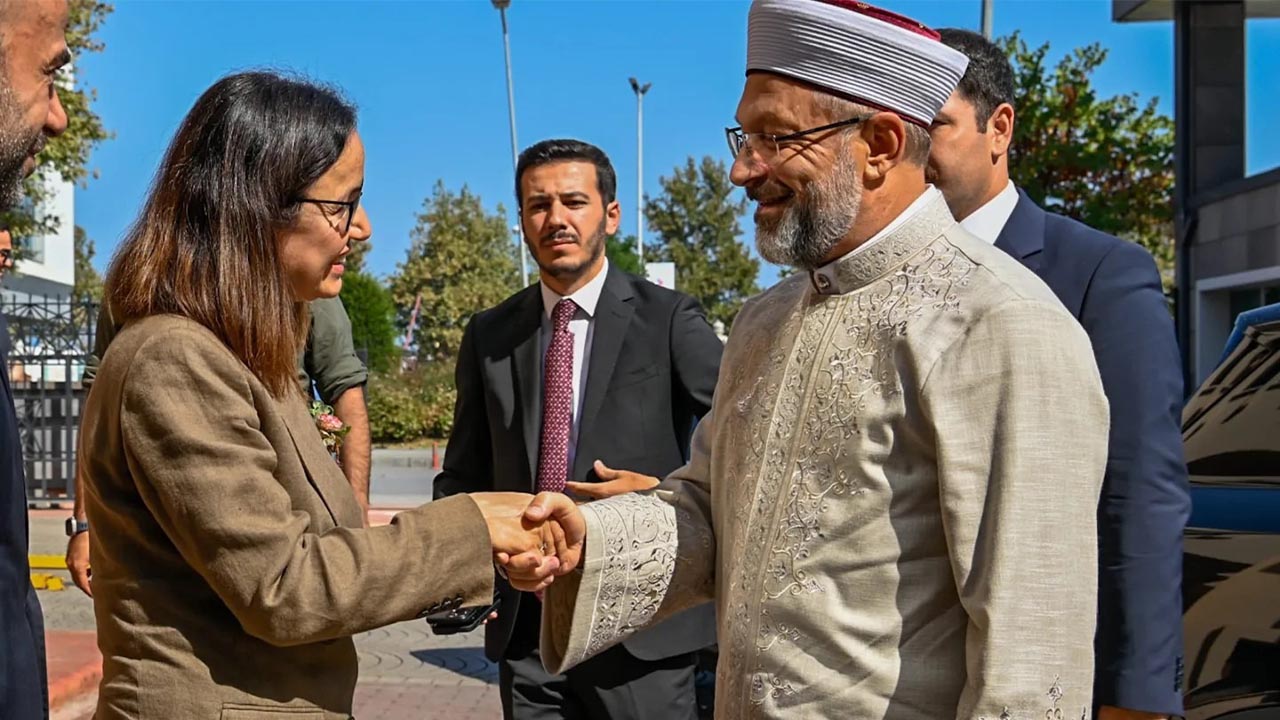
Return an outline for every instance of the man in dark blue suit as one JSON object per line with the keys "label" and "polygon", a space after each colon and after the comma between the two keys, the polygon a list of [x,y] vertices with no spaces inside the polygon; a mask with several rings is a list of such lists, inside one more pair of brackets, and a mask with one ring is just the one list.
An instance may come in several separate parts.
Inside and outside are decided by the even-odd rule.
{"label": "man in dark blue suit", "polygon": [[[32,720],[49,716],[42,613],[30,579],[24,467],[8,370],[9,334],[4,316],[0,312],[0,715],[7,720]],[[64,36],[68,15],[66,2],[29,3],[16,0],[0,0],[0,210],[10,207],[22,197],[21,180],[36,168],[36,156],[47,138],[65,131],[68,120],[59,100],[55,80],[58,69],[70,60]]]}
{"label": "man in dark blue suit", "polygon": [[942,40],[971,59],[964,78],[931,127],[930,180],[938,186],[962,227],[1013,256],[1039,275],[1077,318],[1091,339],[1111,412],[1109,457],[1098,512],[1100,567],[1094,701],[1099,719],[1160,718],[1181,714],[1182,648],[1181,617],[1182,532],[1191,508],[1180,431],[1183,384],[1174,330],[1154,261],[1143,248],[1041,208],[1009,180],[1008,154],[1015,122],[1013,72],[1004,52],[981,36],[965,30],[942,30]]}

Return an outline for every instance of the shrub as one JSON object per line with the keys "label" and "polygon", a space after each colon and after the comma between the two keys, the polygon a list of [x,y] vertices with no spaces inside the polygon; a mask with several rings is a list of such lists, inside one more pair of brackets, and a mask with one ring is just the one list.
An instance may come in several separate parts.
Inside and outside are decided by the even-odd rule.
{"label": "shrub", "polygon": [[389,443],[402,443],[428,438],[446,438],[451,431],[456,394],[452,368],[440,363],[429,363],[410,371],[372,372],[368,387],[368,408],[373,442]]}

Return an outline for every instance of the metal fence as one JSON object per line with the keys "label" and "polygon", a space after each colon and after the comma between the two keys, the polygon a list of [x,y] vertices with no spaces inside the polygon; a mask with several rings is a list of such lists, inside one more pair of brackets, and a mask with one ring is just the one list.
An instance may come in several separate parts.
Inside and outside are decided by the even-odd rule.
{"label": "metal fence", "polygon": [[75,456],[81,410],[87,392],[82,383],[84,368],[92,350],[98,310],[97,303],[74,300],[68,297],[13,296],[0,298],[0,311],[8,320],[11,347],[7,369],[13,391],[26,472],[28,502],[37,505],[55,505],[71,501],[74,492]]}

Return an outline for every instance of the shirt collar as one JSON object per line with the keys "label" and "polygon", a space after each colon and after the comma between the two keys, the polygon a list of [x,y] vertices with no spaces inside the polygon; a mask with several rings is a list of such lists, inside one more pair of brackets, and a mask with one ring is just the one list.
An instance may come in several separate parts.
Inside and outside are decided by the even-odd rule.
{"label": "shirt collar", "polygon": [[927,185],[923,193],[887,225],[866,241],[845,255],[816,269],[811,272],[811,280],[815,289],[821,294],[832,294],[839,285],[837,274],[838,267],[845,261],[865,253],[882,240],[890,235],[927,206],[939,196],[939,191],[932,185]]}
{"label": "shirt collar", "polygon": [[991,244],[995,243],[1016,207],[1018,200],[1018,192],[1010,180],[1002,191],[959,223],[963,228],[975,236]]}
{"label": "shirt collar", "polygon": [[568,296],[561,296],[544,283],[540,283],[545,316],[550,318],[554,308],[558,302],[566,297],[572,300],[589,318],[594,316],[603,288],[609,268],[608,261],[606,257],[603,265],[596,276],[576,292]]}

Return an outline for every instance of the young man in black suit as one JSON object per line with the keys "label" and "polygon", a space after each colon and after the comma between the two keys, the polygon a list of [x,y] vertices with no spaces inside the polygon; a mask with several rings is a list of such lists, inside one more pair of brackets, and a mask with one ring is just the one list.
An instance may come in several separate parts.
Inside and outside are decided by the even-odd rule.
{"label": "young man in black suit", "polygon": [[[484,490],[531,492],[566,491],[586,499],[647,488],[631,472],[621,479],[610,466],[661,478],[684,463],[693,424],[709,409],[723,347],[694,299],[610,267],[604,254],[605,238],[617,231],[620,214],[614,169],[601,149],[575,140],[547,140],[524,150],[517,164],[516,193],[526,242],[540,269],[540,281],[470,320],[462,341],[456,373],[458,393],[453,431],[442,471],[435,481],[436,496]],[[504,716],[509,720],[580,718],[691,720],[696,717],[694,678],[697,650],[714,642],[714,614],[710,605],[691,610],[643,632],[560,676],[544,672],[538,650],[541,602],[502,583],[499,617],[487,625],[486,654],[499,665]]]}

